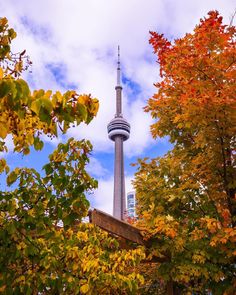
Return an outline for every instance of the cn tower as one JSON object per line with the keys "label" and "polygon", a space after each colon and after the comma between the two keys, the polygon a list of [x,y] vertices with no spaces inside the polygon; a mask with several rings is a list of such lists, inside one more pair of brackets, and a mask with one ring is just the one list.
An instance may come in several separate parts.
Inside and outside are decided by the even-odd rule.
{"label": "cn tower", "polygon": [[113,208],[113,216],[118,219],[123,220],[125,219],[126,203],[125,188],[124,165],[123,142],[129,138],[130,132],[130,124],[123,118],[122,111],[122,90],[121,81],[120,58],[120,51],[118,45],[118,51],[117,74],[117,84],[115,88],[116,92],[116,112],[115,116],[108,125],[107,130],[108,128],[108,135],[111,140],[115,142],[115,150],[114,173],[114,185]]}

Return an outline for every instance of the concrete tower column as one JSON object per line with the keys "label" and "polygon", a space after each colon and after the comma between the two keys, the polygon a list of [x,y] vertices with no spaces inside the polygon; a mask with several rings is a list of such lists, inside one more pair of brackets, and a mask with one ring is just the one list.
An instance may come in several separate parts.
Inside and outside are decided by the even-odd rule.
{"label": "concrete tower column", "polygon": [[124,166],[123,145],[123,138],[119,136],[118,135],[115,139],[115,156],[114,177],[114,189],[113,212],[113,216],[119,219],[124,219],[124,216],[126,208],[125,188],[124,173]]}

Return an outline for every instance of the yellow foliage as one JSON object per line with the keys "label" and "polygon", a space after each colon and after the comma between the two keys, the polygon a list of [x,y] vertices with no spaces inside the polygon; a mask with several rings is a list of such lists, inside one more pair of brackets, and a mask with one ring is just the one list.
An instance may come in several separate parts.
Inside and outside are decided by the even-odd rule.
{"label": "yellow foliage", "polygon": [[17,279],[16,277],[15,283],[25,283],[25,276],[24,275],[20,275]]}
{"label": "yellow foliage", "polygon": [[3,78],[4,72],[2,68],[0,66],[0,80]]}
{"label": "yellow foliage", "polygon": [[193,255],[192,257],[193,263],[198,263],[202,264],[205,263],[206,260],[205,253],[204,251],[196,251]]}
{"label": "yellow foliage", "polygon": [[69,276],[67,280],[69,283],[72,283],[73,281],[74,280],[72,276]]}
{"label": "yellow foliage", "polygon": [[3,139],[5,139],[8,133],[8,130],[4,127],[6,126],[1,123],[0,124],[0,137]]}
{"label": "yellow foliage", "polygon": [[85,284],[80,287],[80,291],[83,295],[84,294],[88,293],[89,289],[89,285],[87,284]]}
{"label": "yellow foliage", "polygon": [[77,234],[77,238],[82,240],[86,242],[88,240],[88,236],[86,232],[78,232]]}

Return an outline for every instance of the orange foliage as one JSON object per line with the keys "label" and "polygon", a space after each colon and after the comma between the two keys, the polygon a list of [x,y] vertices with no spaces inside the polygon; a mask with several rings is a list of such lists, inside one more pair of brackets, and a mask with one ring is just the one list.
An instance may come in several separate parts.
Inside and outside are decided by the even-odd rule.
{"label": "orange foliage", "polygon": [[150,160],[139,160],[139,168],[136,174],[135,184],[141,218],[139,224],[146,236],[152,240],[152,247],[153,255],[167,255],[168,261],[159,266],[158,273],[166,281],[173,279],[182,291],[191,292],[201,292],[205,290],[211,290],[217,294],[227,294],[234,282],[235,267],[236,203],[235,197],[236,189],[236,101],[235,97],[236,89],[236,30],[234,26],[223,25],[223,20],[217,11],[210,11],[207,18],[202,19],[193,32],[171,43],[161,34],[152,31],[150,41],[156,54],[160,69],[161,81],[155,84],[157,91],[149,101],[144,111],[150,112],[155,122],[151,127],[151,131],[154,138],[168,136],[174,148],[163,157]]}

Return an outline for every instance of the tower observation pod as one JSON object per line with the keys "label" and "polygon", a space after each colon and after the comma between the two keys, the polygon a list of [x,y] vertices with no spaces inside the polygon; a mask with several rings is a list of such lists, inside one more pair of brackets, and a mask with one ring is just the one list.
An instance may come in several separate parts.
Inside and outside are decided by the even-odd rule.
{"label": "tower observation pod", "polygon": [[113,208],[113,216],[123,221],[125,217],[126,205],[125,186],[124,169],[124,165],[123,142],[129,138],[130,132],[130,125],[127,120],[123,118],[122,111],[122,88],[121,83],[120,60],[120,56],[119,45],[118,47],[118,51],[117,74],[117,86],[115,87],[116,93],[116,112],[115,116],[108,125],[107,130],[108,128],[108,135],[111,140],[115,142],[115,150],[114,173],[114,185]]}

